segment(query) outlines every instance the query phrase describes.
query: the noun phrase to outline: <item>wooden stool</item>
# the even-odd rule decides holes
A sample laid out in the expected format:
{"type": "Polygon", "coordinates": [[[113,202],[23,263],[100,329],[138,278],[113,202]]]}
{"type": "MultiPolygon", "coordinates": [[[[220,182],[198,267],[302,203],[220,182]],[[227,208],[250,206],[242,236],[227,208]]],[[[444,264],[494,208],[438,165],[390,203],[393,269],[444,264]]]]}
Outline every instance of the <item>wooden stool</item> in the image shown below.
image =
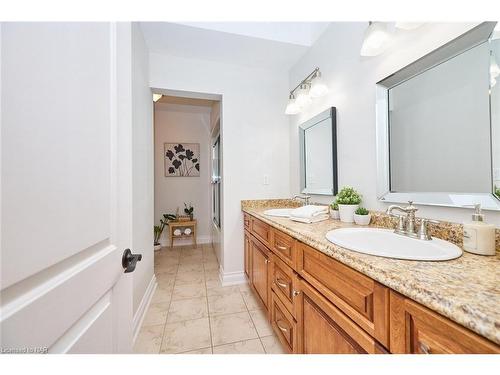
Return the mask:
{"type": "Polygon", "coordinates": [[[196,219],[188,221],[172,221],[168,223],[169,228],[170,242],[170,247],[173,248],[173,244],[174,238],[178,239],[182,238],[186,238],[193,237],[193,244],[196,248],[197,245],[196,240],[196,227],[197,223],[196,219]],[[175,229],[181,229],[181,235],[175,237],[173,233],[175,229]],[[188,235],[184,234],[184,229],[190,228],[192,232],[188,235]]]}

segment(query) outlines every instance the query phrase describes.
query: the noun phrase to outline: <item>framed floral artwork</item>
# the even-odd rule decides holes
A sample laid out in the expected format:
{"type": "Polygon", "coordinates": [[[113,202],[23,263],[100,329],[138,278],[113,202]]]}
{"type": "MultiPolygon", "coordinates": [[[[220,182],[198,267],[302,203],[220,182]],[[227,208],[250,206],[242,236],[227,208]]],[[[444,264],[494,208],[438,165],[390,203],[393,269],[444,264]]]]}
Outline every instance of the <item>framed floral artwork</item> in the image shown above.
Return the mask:
{"type": "Polygon", "coordinates": [[[165,177],[200,177],[200,147],[199,143],[164,143],[164,155],[165,177]]]}

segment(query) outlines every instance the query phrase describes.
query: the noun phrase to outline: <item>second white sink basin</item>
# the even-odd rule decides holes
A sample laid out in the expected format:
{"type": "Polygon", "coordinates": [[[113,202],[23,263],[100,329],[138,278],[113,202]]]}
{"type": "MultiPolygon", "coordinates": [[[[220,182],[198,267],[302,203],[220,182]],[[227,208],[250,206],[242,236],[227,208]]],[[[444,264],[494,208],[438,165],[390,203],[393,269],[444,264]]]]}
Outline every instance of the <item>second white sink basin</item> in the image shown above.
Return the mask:
{"type": "Polygon", "coordinates": [[[289,217],[291,212],[294,209],[290,208],[286,208],[282,209],[271,209],[264,211],[264,214],[269,216],[282,217],[289,217]]]}
{"type": "Polygon", "coordinates": [[[363,228],[342,228],[330,231],[326,234],[326,238],[331,242],[347,249],[366,254],[390,258],[409,260],[432,261],[441,261],[454,259],[462,256],[462,250],[458,247],[450,242],[435,238],[429,241],[415,239],[396,234],[391,229],[363,228]]]}

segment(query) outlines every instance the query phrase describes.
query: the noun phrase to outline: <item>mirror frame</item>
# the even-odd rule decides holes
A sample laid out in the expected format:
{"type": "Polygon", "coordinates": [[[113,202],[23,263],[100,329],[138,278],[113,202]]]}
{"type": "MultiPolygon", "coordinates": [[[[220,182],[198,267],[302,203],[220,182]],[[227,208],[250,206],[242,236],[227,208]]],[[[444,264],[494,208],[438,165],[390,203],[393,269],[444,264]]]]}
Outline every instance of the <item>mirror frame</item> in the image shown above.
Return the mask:
{"type": "Polygon", "coordinates": [[[338,177],[337,154],[336,113],[336,107],[331,107],[299,125],[299,138],[300,160],[300,190],[303,194],[326,195],[331,195],[335,196],[338,192],[338,177]],[[305,130],[313,126],[322,121],[329,119],[331,119],[332,141],[332,163],[333,185],[331,189],[308,189],[306,185],[305,147],[305,130]]]}
{"type": "MultiPolygon", "coordinates": [[[[496,22],[484,22],[479,25],[419,59],[378,82],[376,86],[376,138],[377,160],[377,196],[380,201],[394,203],[404,203],[410,201],[423,205],[454,207],[463,207],[475,203],[481,203],[483,210],[500,210],[500,199],[493,192],[493,172],[491,176],[491,193],[465,193],[443,192],[390,192],[390,168],[389,145],[389,117],[388,113],[389,99],[389,90],[395,86],[424,72],[454,57],[471,48],[488,41],[495,27],[496,22]]],[[[490,152],[492,147],[490,138],[490,152]]]]}

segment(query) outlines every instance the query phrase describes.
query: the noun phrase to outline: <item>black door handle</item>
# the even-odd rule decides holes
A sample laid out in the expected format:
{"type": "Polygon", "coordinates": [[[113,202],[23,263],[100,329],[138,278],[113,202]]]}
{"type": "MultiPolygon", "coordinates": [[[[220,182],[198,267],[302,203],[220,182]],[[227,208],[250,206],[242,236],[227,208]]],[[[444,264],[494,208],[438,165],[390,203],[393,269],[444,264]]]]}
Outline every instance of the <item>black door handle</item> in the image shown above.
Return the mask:
{"type": "Polygon", "coordinates": [[[122,267],[125,269],[124,273],[129,273],[134,271],[136,267],[137,262],[142,260],[142,254],[132,254],[132,253],[130,249],[126,249],[123,254],[122,259],[122,267]]]}

